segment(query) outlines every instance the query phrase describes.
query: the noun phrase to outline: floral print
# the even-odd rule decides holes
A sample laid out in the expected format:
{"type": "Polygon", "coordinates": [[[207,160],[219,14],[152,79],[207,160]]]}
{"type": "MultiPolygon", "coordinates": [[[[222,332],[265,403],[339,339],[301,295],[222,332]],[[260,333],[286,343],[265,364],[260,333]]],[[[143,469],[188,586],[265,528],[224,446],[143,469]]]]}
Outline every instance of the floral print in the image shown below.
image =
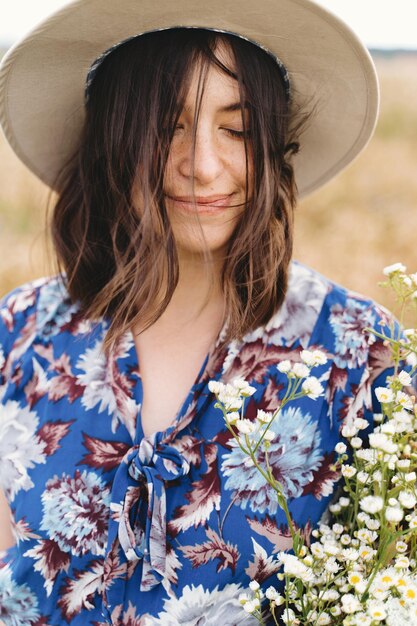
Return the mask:
{"type": "Polygon", "coordinates": [[[314,371],[327,393],[317,401],[304,397],[287,406],[271,427],[276,436],[270,447],[270,462],[288,497],[290,514],[307,541],[328,506],[340,478],[334,467],[334,447],[341,439],[341,428],[360,415],[372,423],[372,411],[378,412],[378,404],[372,405],[372,388],[383,385],[390,370],[389,354],[382,342],[363,330],[367,327],[378,329],[387,314],[370,301],[342,289],[306,267],[293,262],[288,292],[282,309],[265,325],[224,347],[220,339],[206,359],[173,424],[167,430],[144,437],[141,423],[142,385],[132,333],[128,331],[108,353],[102,350],[109,320],[93,322],[82,317],[77,303],[71,303],[62,278],[45,279],[23,286],[5,298],[0,307],[0,486],[6,493],[14,518],[17,546],[0,557],[0,619],[8,626],[118,626],[254,624],[237,601],[253,577],[264,587],[277,583],[275,553],[290,548],[291,540],[285,517],[272,493],[236,447],[208,388],[209,381],[244,377],[256,390],[245,406],[245,418],[254,419],[258,409],[274,410],[285,392],[286,377],[276,367],[281,360],[300,362],[302,348],[321,349],[329,360],[314,371]]]}
{"type": "Polygon", "coordinates": [[[45,463],[44,451],[45,445],[36,434],[39,420],[36,414],[27,407],[21,407],[16,401],[10,400],[4,404],[0,404],[0,474],[3,478],[1,487],[12,500],[21,489],[26,491],[34,486],[28,471],[37,463],[45,463]]]}
{"type": "Polygon", "coordinates": [[[244,613],[238,599],[242,591],[241,585],[231,584],[220,592],[217,586],[211,591],[200,585],[196,587],[187,585],[179,598],[170,598],[164,602],[163,610],[156,620],[146,620],[145,624],[156,626],[182,626],[186,624],[190,626],[215,626],[219,624],[256,626],[259,622],[253,617],[244,613]]]}
{"type": "Polygon", "coordinates": [[[375,315],[366,304],[350,298],[348,298],[344,306],[337,304],[331,307],[330,323],[335,334],[335,361],[337,366],[341,368],[347,367],[351,368],[359,366],[365,362],[368,353],[370,340],[373,340],[364,331],[368,328],[372,328],[375,323],[375,315]]]}
{"type": "MultiPolygon", "coordinates": [[[[313,480],[313,472],[319,468],[322,457],[320,453],[320,434],[310,415],[304,415],[299,409],[289,408],[283,410],[273,422],[270,429],[275,435],[268,450],[269,459],[275,479],[281,483],[286,498],[294,498],[301,495],[305,486],[313,480]]],[[[265,483],[261,475],[254,465],[250,463],[250,458],[242,452],[235,439],[230,441],[231,451],[223,456],[222,471],[227,478],[224,488],[234,490],[233,498],[236,504],[240,504],[242,508],[248,507],[255,512],[276,514],[278,506],[274,491],[270,485],[265,483]]],[[[264,453],[260,452],[258,461],[264,463],[264,453]]]]}
{"type": "Polygon", "coordinates": [[[35,622],[39,616],[38,602],[35,594],[29,590],[28,585],[17,585],[12,578],[12,574],[10,568],[6,566],[0,569],[0,620],[3,620],[5,624],[12,626],[26,626],[35,622]]]}
{"type": "MultiPolygon", "coordinates": [[[[134,426],[139,407],[129,393],[133,386],[132,381],[118,371],[116,367],[109,365],[104,354],[101,340],[97,342],[93,347],[86,350],[77,363],[77,367],[82,373],[77,375],[77,383],[83,390],[81,401],[85,409],[92,409],[97,406],[99,413],[106,412],[112,416],[111,426],[114,433],[120,420],[125,425],[132,437],[134,437],[134,426]]],[[[114,356],[116,358],[126,358],[133,346],[133,337],[128,337],[123,341],[119,342],[117,352],[114,356]]]]}
{"type": "Polygon", "coordinates": [[[50,538],[56,542],[62,551],[72,553],[79,556],[90,552],[94,555],[104,554],[108,523],[110,499],[110,493],[100,478],[93,472],[80,472],[76,470],[74,477],[63,475],[49,480],[42,495],[43,511],[41,530],[45,530],[50,538]]]}

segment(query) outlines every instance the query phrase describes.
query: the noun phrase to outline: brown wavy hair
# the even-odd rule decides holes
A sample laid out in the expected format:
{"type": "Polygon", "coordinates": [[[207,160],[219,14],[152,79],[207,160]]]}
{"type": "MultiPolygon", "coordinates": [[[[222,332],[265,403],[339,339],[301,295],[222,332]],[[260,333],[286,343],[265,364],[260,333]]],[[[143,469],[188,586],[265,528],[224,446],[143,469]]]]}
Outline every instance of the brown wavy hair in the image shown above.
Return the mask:
{"type": "MultiPolygon", "coordinates": [[[[222,273],[228,328],[225,342],[266,323],[282,304],[287,288],[288,269],[293,247],[293,212],[296,200],[296,186],[290,157],[297,151],[301,117],[291,110],[280,71],[274,59],[259,47],[239,37],[203,29],[177,28],[138,36],[118,46],[99,65],[89,87],[85,123],[77,151],[61,172],[56,184],[59,195],[52,214],[52,238],[59,267],[72,301],[78,301],[84,314],[92,319],[108,318],[110,322],[106,343],[107,348],[124,332],[138,323],[143,331],[159,318],[169,303],[178,282],[179,271],[176,245],[164,202],[163,179],[174,128],[182,109],[192,73],[198,66],[202,85],[208,67],[213,64],[238,81],[243,121],[247,110],[250,131],[245,134],[246,159],[253,158],[253,191],[248,198],[248,179],[246,183],[246,209],[229,242],[222,273]],[[233,68],[226,67],[215,54],[220,42],[230,50],[235,62],[233,68]],[[133,205],[132,196],[135,183],[139,185],[143,204],[140,215],[133,205]]],[[[194,127],[194,137],[203,92],[201,88],[194,127]]]]}

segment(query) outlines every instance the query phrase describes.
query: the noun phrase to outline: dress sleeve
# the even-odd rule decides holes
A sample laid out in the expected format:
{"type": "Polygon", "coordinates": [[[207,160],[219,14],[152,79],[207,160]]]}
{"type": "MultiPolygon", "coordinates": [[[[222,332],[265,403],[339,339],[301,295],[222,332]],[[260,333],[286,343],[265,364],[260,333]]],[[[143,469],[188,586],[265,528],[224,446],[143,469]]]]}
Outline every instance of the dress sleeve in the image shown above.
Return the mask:
{"type": "Polygon", "coordinates": [[[9,351],[9,332],[7,322],[10,318],[10,313],[4,298],[0,302],[0,398],[1,396],[1,389],[4,385],[5,381],[6,362],[9,351]]]}
{"type": "Polygon", "coordinates": [[[0,486],[10,504],[10,464],[14,465],[13,453],[10,458],[10,432],[16,432],[15,415],[18,406],[18,401],[15,396],[16,388],[20,384],[22,375],[21,361],[34,339],[36,332],[36,310],[37,290],[34,284],[29,284],[15,290],[0,302],[0,486]]]}
{"type": "Polygon", "coordinates": [[[0,300],[0,402],[3,394],[5,384],[10,378],[15,360],[21,356],[27,348],[34,334],[36,326],[36,306],[38,291],[38,285],[39,281],[33,283],[29,283],[16,289],[1,299],[0,300]]]}
{"type": "Polygon", "coordinates": [[[6,550],[0,551],[0,571],[6,567],[10,566],[12,564],[16,557],[17,551],[16,545],[15,545],[10,548],[6,550]]]}
{"type": "MultiPolygon", "coordinates": [[[[12,315],[7,304],[7,297],[0,300],[0,433],[2,429],[2,419],[3,413],[1,410],[1,402],[6,386],[6,371],[9,358],[12,335],[11,329],[13,325],[12,322],[12,315]]],[[[11,568],[15,559],[16,553],[16,545],[5,551],[0,550],[0,605],[6,603],[5,594],[8,588],[5,583],[11,576],[11,568]]],[[[0,625],[6,623],[2,619],[0,614],[0,625]]],[[[2,486],[2,482],[0,479],[0,489],[4,490],[2,486]]]]}

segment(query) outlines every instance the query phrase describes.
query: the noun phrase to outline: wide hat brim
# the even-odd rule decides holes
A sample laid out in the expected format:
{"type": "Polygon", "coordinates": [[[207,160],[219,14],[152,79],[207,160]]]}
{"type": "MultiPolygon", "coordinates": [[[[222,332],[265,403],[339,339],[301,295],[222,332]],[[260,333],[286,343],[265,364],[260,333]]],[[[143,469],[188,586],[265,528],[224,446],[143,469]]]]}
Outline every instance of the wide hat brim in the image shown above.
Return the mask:
{"type": "Polygon", "coordinates": [[[366,145],[373,133],[378,113],[379,96],[377,76],[369,53],[352,30],[336,16],[309,0],[196,0],[78,0],[69,4],[42,22],[6,54],[0,67],[0,122],[7,139],[19,158],[47,185],[54,187],[57,176],[63,165],[77,148],[85,114],[84,101],[86,77],[91,66],[98,56],[113,45],[143,32],[179,26],[212,28],[239,34],[264,46],[278,57],[286,66],[289,74],[293,106],[311,107],[313,113],[301,137],[301,149],[294,162],[299,195],[305,195],[320,187],[348,165],[366,145]]]}

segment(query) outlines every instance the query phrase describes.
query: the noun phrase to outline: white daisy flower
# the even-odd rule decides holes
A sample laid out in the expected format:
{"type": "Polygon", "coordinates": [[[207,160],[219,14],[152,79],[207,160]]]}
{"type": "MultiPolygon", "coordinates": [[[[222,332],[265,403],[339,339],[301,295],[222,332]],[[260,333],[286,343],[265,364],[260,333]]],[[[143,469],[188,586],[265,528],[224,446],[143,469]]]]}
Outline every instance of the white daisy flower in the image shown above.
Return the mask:
{"type": "Polygon", "coordinates": [[[401,521],[403,519],[404,513],[402,509],[398,507],[390,507],[388,506],[385,511],[385,517],[388,522],[396,523],[401,521]]]}
{"type": "Polygon", "coordinates": [[[342,611],[347,614],[352,614],[360,610],[361,610],[362,606],[357,597],[352,594],[348,593],[343,595],[341,599],[342,605],[342,611]]]}
{"type": "Polygon", "coordinates": [[[306,379],[302,384],[302,389],[306,395],[310,398],[315,400],[322,395],[324,391],[323,387],[317,378],[311,376],[306,379]]]}
{"type": "Polygon", "coordinates": [[[397,468],[401,470],[409,468],[411,464],[411,460],[409,459],[399,459],[397,462],[397,468]]]}
{"type": "Polygon", "coordinates": [[[404,392],[400,391],[399,390],[396,394],[395,399],[397,403],[407,410],[412,410],[413,408],[413,402],[410,396],[404,392]]]}
{"type": "Polygon", "coordinates": [[[315,361],[314,359],[313,352],[309,350],[302,350],[300,354],[301,360],[302,360],[304,364],[311,368],[315,365],[315,361]]]}
{"type": "Polygon", "coordinates": [[[403,386],[407,386],[411,385],[412,381],[411,377],[407,371],[403,370],[398,374],[398,379],[401,383],[403,386]]]}
{"type": "Polygon", "coordinates": [[[361,573],[356,571],[355,571],[348,573],[348,580],[349,584],[355,587],[357,585],[363,581],[363,577],[361,573]]]}
{"type": "Polygon", "coordinates": [[[312,570],[303,563],[294,555],[283,552],[278,553],[278,559],[284,566],[284,573],[289,574],[295,576],[306,582],[313,580],[313,574],[312,570]]]}
{"type": "Polygon", "coordinates": [[[375,394],[379,402],[384,404],[393,402],[394,400],[394,394],[392,390],[388,388],[384,387],[377,387],[375,390],[375,394]]]}
{"type": "Polygon", "coordinates": [[[417,503],[417,499],[415,495],[411,492],[407,491],[401,491],[398,496],[398,499],[401,505],[405,508],[409,509],[413,509],[417,503]]]}
{"type": "Polygon", "coordinates": [[[382,510],[384,504],[383,499],[379,496],[366,496],[360,500],[359,504],[362,510],[370,514],[374,514],[382,510]]]}
{"type": "Polygon", "coordinates": [[[346,478],[352,478],[357,472],[356,468],[350,465],[342,465],[341,470],[342,475],[346,478]]]}
{"type": "Polygon", "coordinates": [[[253,422],[247,419],[240,419],[236,421],[235,426],[240,433],[243,434],[251,434],[255,432],[257,428],[256,424],[253,422]]]}
{"type": "Polygon", "coordinates": [[[310,371],[308,367],[305,364],[301,363],[295,363],[292,369],[292,373],[298,378],[307,378],[309,375],[310,371]]]}
{"type": "Polygon", "coordinates": [[[397,552],[401,553],[406,552],[407,548],[408,547],[406,542],[402,541],[397,541],[396,544],[396,548],[397,552]]]}
{"type": "Polygon", "coordinates": [[[361,484],[365,484],[369,482],[370,480],[370,476],[367,472],[363,471],[359,471],[357,474],[357,479],[361,484]]]}
{"type": "Polygon", "coordinates": [[[359,556],[359,552],[356,550],[352,548],[342,549],[342,555],[345,560],[353,562],[358,560],[359,556]]]}
{"type": "Polygon", "coordinates": [[[256,391],[256,387],[250,386],[248,382],[243,379],[234,379],[232,382],[233,387],[238,391],[241,396],[245,397],[249,397],[253,395],[256,391]]]}
{"type": "Polygon", "coordinates": [[[256,419],[263,424],[269,424],[271,421],[273,417],[273,413],[271,412],[267,412],[260,409],[258,409],[256,419]]]}
{"type": "Polygon", "coordinates": [[[393,442],[385,433],[371,433],[369,437],[369,443],[372,448],[381,450],[389,454],[394,454],[398,449],[398,445],[393,442]]]}
{"type": "Polygon", "coordinates": [[[395,561],[394,567],[397,569],[408,569],[410,564],[409,558],[404,555],[400,555],[402,556],[397,557],[395,561]]]}
{"type": "Polygon", "coordinates": [[[208,388],[212,394],[217,395],[222,391],[224,387],[223,383],[216,381],[211,380],[208,384],[208,388]]]}
{"type": "Polygon", "coordinates": [[[382,622],[387,617],[386,611],[383,604],[378,602],[369,602],[367,606],[367,610],[368,614],[374,621],[378,621],[382,622]]]}
{"type": "Polygon", "coordinates": [[[346,497],[343,497],[339,498],[339,503],[342,508],[348,507],[350,504],[350,499],[346,497]]]}
{"type": "Polygon", "coordinates": [[[385,267],[383,270],[383,274],[388,277],[390,277],[395,274],[398,273],[405,273],[407,269],[405,265],[399,262],[398,262],[385,267]]]}
{"type": "Polygon", "coordinates": [[[266,441],[271,442],[276,438],[276,434],[271,430],[267,430],[263,435],[263,439],[266,441]]]}
{"type": "Polygon", "coordinates": [[[356,436],[358,432],[358,430],[355,426],[351,425],[344,425],[341,431],[342,436],[346,438],[350,438],[356,436]]]}

